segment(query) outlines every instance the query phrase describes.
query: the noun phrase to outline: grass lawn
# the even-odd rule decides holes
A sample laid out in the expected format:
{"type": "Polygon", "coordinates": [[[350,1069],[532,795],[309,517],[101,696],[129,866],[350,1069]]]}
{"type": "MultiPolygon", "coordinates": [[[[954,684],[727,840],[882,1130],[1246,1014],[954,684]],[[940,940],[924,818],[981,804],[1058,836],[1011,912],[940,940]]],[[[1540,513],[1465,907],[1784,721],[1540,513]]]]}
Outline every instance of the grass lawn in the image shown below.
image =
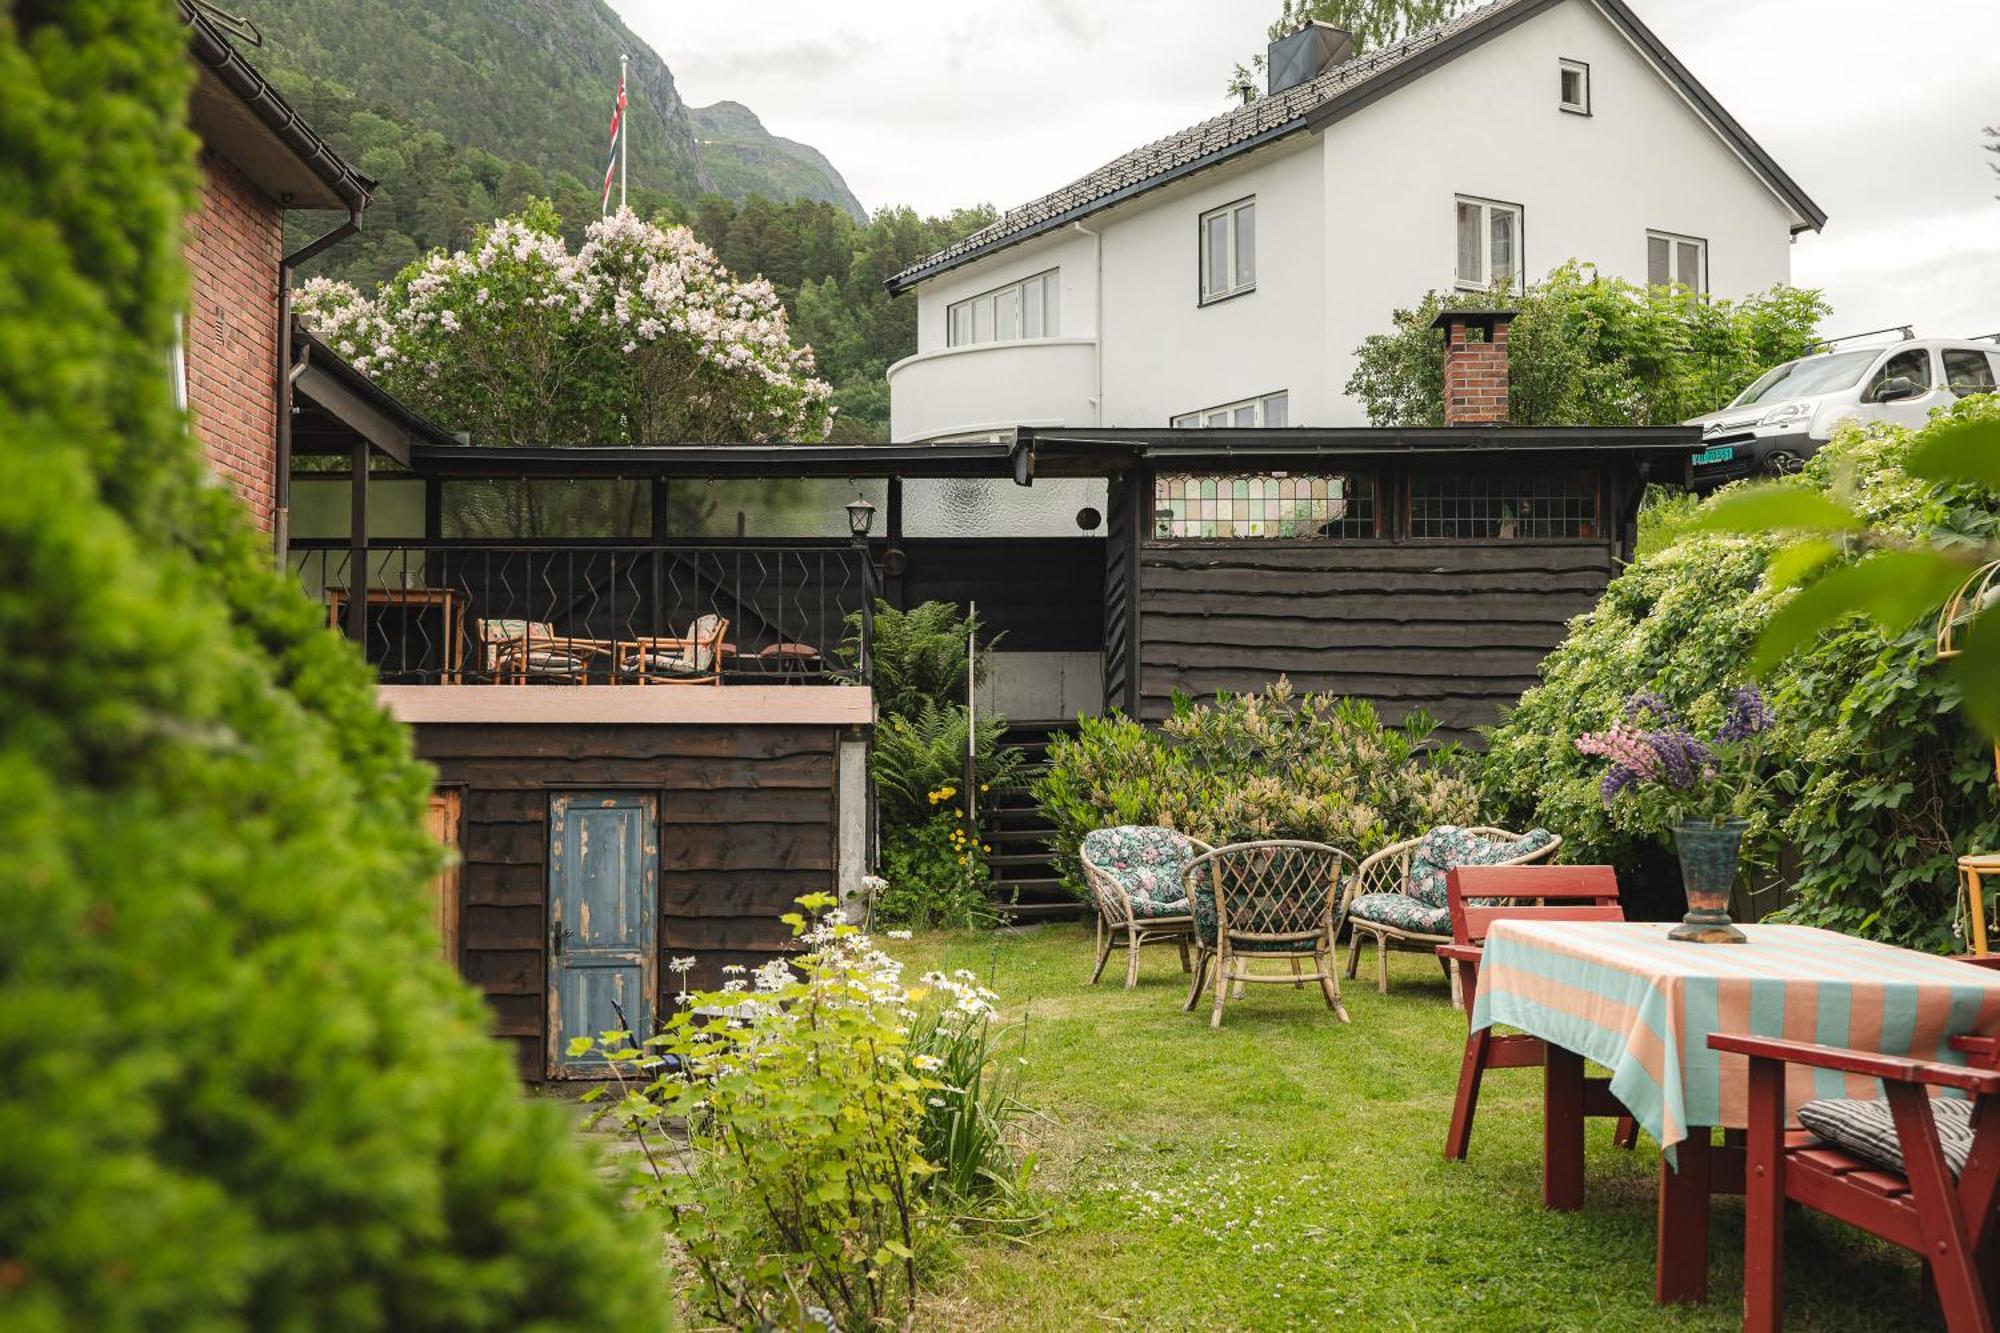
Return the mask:
{"type": "MultiPolygon", "coordinates": [[[[1710,1305],[1662,1312],[1651,1304],[1656,1148],[1645,1138],[1635,1154],[1610,1146],[1611,1121],[1591,1122],[1585,1209],[1566,1215],[1541,1209],[1539,1077],[1532,1069],[1489,1073],[1467,1163],[1447,1164],[1440,1155],[1465,1028],[1434,962],[1413,954],[1394,957],[1392,994],[1379,997],[1370,979],[1373,957],[1343,992],[1354,1022],[1340,1025],[1313,990],[1261,986],[1229,1005],[1221,1031],[1179,1008],[1187,985],[1172,950],[1148,949],[1137,990],[1124,991],[1118,956],[1100,986],[1088,987],[1089,928],[1057,925],[994,933],[950,932],[889,945],[913,970],[972,968],[1001,994],[1007,1017],[1025,1020],[1024,1100],[1039,1113],[1027,1126],[1052,1221],[1030,1239],[974,1238],[930,1302],[922,1326],[975,1329],[1608,1328],[1740,1328],[1740,1200],[1718,1200],[1711,1237],[1710,1305]]],[[[1821,1217],[1804,1216],[1789,1227],[1787,1302],[1792,1328],[1936,1328],[1920,1302],[1915,1259],[1821,1217]]]]}

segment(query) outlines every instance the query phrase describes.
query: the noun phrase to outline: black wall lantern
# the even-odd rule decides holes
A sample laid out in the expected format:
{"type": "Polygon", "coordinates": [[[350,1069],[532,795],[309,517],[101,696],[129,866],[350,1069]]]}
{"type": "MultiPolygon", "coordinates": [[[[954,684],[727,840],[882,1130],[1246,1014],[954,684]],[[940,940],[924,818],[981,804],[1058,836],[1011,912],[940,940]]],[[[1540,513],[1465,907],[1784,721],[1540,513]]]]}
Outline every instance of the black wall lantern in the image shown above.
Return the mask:
{"type": "Polygon", "coordinates": [[[845,506],[852,538],[857,542],[864,542],[869,536],[876,507],[864,497],[858,497],[845,506]]]}

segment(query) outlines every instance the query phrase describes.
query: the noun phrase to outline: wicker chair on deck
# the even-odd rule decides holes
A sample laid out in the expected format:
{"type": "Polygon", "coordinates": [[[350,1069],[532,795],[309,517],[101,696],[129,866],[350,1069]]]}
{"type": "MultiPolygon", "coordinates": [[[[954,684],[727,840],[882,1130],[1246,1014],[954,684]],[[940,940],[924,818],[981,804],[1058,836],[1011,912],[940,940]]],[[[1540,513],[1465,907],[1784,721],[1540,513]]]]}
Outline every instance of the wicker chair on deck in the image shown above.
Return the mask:
{"type": "Polygon", "coordinates": [[[1212,959],[1215,964],[1212,1026],[1219,1027],[1230,990],[1240,999],[1245,983],[1289,984],[1302,988],[1306,981],[1317,981],[1326,1003],[1343,1023],[1350,1021],[1339,992],[1335,943],[1342,879],[1355,865],[1350,855],[1329,845],[1297,840],[1270,840],[1233,844],[1204,853],[1190,864],[1186,877],[1195,923],[1196,958],[1193,983],[1184,1009],[1192,1011],[1200,999],[1212,959]],[[1289,960],[1289,975],[1251,972],[1250,960],[1260,958],[1289,960]],[[1306,975],[1301,965],[1308,957],[1314,961],[1314,972],[1306,975]]]}
{"type": "Polygon", "coordinates": [[[581,684],[587,681],[593,662],[607,654],[607,645],[594,640],[574,638],[557,634],[552,623],[513,619],[482,619],[478,621],[481,652],[480,669],[495,683],[525,684],[531,681],[581,684]]]}
{"type": "Polygon", "coordinates": [[[1112,948],[1122,932],[1128,949],[1126,988],[1137,985],[1140,947],[1150,943],[1175,943],[1179,946],[1183,971],[1189,968],[1188,944],[1194,928],[1184,882],[1185,870],[1198,854],[1210,850],[1209,845],[1171,829],[1149,826],[1121,826],[1090,831],[1081,842],[1080,859],[1097,911],[1097,956],[1090,982],[1094,985],[1100,978],[1112,948]]]}
{"type": "MultiPolygon", "coordinates": [[[[1442,826],[1419,837],[1392,844],[1366,858],[1350,883],[1343,909],[1348,925],[1350,945],[1345,975],[1355,978],[1364,937],[1375,940],[1378,992],[1388,993],[1387,953],[1390,948],[1427,952],[1452,942],[1446,882],[1446,872],[1461,866],[1528,864],[1548,860],[1561,845],[1561,837],[1540,828],[1519,834],[1502,828],[1442,826]]],[[[1464,1005],[1455,965],[1446,965],[1455,1008],[1464,1005]]]]}

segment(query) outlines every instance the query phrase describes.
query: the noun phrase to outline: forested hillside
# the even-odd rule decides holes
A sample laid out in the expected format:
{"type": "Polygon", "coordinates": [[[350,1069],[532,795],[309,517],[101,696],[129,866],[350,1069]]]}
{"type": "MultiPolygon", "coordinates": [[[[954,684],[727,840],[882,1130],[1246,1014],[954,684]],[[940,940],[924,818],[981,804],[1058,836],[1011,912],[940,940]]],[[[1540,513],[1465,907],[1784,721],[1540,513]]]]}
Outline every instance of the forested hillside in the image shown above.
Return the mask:
{"type": "MultiPolygon", "coordinates": [[[[831,163],[810,146],[770,135],[750,108],[728,101],[692,111],[682,102],[664,63],[597,0],[240,0],[265,39],[249,55],[335,149],[378,182],[361,233],[333,247],[300,274],[341,277],[371,289],[432,248],[462,248],[478,226],[544,197],[554,204],[573,246],[598,207],[617,51],[631,54],[630,204],[642,216],[688,224],[736,273],[769,277],[793,316],[795,335],[818,352],[821,375],[835,386],[836,438],[885,438],[888,424],[887,364],[915,350],[914,298],[889,299],[881,282],[892,273],[990,220],[990,210],[967,210],[931,220],[894,207],[869,218],[831,163]]],[[[339,216],[293,213],[288,217],[288,246],[294,248],[338,222],[339,216]]]]}

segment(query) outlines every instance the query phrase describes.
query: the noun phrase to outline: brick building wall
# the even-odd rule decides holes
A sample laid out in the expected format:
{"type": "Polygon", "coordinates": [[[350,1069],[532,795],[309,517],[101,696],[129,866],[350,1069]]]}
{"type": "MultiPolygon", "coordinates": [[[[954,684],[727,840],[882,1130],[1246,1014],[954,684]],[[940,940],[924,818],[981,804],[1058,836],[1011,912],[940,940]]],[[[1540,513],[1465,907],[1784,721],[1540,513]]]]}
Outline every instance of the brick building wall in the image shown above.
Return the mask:
{"type": "Polygon", "coordinates": [[[1509,327],[1506,319],[1487,315],[1488,322],[1483,329],[1479,320],[1449,319],[1445,359],[1444,416],[1447,425],[1505,424],[1510,418],[1509,387],[1509,327]]]}
{"type": "Polygon", "coordinates": [[[283,210],[227,160],[207,151],[202,156],[204,179],[199,205],[187,223],[186,255],[191,271],[191,301],[184,334],[187,398],[196,433],[212,466],[243,500],[259,528],[271,529],[275,498],[276,444],[278,273],[283,247],[283,210]]]}

